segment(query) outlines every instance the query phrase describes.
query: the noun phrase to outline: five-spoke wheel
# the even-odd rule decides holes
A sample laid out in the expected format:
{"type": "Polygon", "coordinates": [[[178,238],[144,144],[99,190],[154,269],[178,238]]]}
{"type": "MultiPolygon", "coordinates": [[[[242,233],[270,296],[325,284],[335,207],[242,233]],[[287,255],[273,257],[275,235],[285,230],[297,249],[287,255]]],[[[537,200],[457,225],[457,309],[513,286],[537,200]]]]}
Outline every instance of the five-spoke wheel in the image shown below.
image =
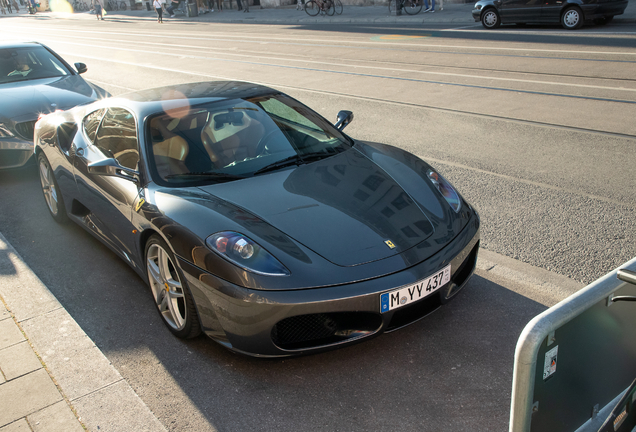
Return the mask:
{"type": "Polygon", "coordinates": [[[59,189],[50,165],[46,157],[43,153],[40,153],[38,157],[38,163],[41,185],[46,204],[52,217],[59,223],[65,222],[67,219],[67,215],[60,189],[59,189]]]}
{"type": "Polygon", "coordinates": [[[182,338],[191,338],[197,336],[200,332],[200,326],[194,303],[184,278],[176,265],[176,261],[168,245],[158,235],[152,235],[146,246],[146,265],[150,287],[158,309],[165,323],[173,334],[182,338]]]}

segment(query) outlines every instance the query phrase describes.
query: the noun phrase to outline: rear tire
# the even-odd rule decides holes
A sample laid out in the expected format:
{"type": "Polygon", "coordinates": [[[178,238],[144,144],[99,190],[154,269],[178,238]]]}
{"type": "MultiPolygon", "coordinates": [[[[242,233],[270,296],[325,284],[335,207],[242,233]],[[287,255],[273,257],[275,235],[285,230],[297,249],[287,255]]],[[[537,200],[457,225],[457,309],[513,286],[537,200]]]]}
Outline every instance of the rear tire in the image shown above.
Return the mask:
{"type": "Polygon", "coordinates": [[[341,1],[339,0],[335,0],[334,2],[334,6],[335,14],[340,15],[342,14],[343,10],[343,5],[341,1]]]}
{"type": "Polygon", "coordinates": [[[501,23],[500,17],[498,13],[495,9],[491,8],[483,12],[481,17],[481,21],[484,28],[489,29],[494,29],[499,27],[501,23]]]}
{"type": "Polygon", "coordinates": [[[583,25],[584,17],[582,12],[580,8],[576,7],[568,7],[563,13],[561,17],[561,23],[563,28],[569,30],[574,30],[578,29],[583,25]]]}
{"type": "Polygon", "coordinates": [[[56,222],[61,224],[66,222],[68,218],[62,194],[50,165],[44,153],[39,153],[38,158],[38,165],[42,190],[47,207],[51,215],[56,222]]]}
{"type": "Polygon", "coordinates": [[[404,11],[409,15],[415,15],[419,13],[422,9],[422,5],[421,0],[407,0],[404,4],[404,11]]]}

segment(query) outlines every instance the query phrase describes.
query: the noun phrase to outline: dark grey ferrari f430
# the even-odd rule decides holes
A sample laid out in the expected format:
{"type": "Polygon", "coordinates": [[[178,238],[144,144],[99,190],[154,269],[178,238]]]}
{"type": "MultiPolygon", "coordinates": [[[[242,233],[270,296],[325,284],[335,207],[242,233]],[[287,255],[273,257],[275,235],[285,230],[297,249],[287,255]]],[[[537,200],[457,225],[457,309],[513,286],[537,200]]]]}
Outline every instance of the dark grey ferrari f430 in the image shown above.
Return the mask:
{"type": "Polygon", "coordinates": [[[350,111],[340,111],[335,126],[296,100],[276,90],[243,82],[206,82],[152,89],[104,100],[46,116],[35,125],[35,146],[43,192],[49,211],[57,221],[74,220],[120,255],[150,286],[157,308],[168,328],[178,337],[191,338],[203,332],[229,349],[255,356],[284,356],[311,353],[359,341],[413,323],[450,300],[462,289],[474,271],[479,245],[479,218],[476,212],[435,169],[411,153],[386,145],[355,141],[341,131],[354,118],[350,111]]]}

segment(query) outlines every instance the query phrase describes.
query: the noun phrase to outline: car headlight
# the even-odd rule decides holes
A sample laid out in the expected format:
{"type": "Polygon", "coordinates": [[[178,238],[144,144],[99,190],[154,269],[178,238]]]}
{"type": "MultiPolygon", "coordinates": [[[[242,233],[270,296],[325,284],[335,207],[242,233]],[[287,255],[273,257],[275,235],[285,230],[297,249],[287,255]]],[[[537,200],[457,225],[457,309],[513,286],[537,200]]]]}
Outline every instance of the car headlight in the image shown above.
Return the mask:
{"type": "Polygon", "coordinates": [[[290,275],[289,270],[272,255],[269,252],[247,237],[237,232],[226,231],[214,234],[208,237],[206,241],[207,246],[222,257],[236,265],[248,271],[259,274],[271,276],[286,276],[290,275]]]}
{"type": "Polygon", "coordinates": [[[430,168],[427,173],[427,176],[436,188],[446,200],[455,212],[459,212],[461,205],[461,200],[458,194],[451,184],[439,174],[430,168]]]}
{"type": "Polygon", "coordinates": [[[7,126],[2,123],[0,123],[0,138],[10,138],[14,136],[9,130],[7,126]]]}
{"type": "Polygon", "coordinates": [[[476,3],[474,7],[475,9],[480,10],[481,8],[481,4],[477,3],[476,3]]]}

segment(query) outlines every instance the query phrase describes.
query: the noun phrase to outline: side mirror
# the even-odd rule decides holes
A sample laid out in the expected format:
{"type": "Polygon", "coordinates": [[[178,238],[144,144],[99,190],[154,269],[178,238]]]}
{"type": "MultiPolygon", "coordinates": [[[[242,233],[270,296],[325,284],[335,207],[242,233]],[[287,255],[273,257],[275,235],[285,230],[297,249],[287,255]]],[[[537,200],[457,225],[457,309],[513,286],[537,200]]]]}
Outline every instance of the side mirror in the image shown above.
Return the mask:
{"type": "Polygon", "coordinates": [[[113,176],[136,182],[138,182],[140,174],[138,171],[122,166],[113,158],[107,158],[102,160],[88,164],[88,173],[98,175],[113,176]]]}
{"type": "Polygon", "coordinates": [[[74,63],[74,65],[78,73],[78,74],[82,74],[86,72],[87,71],[87,67],[86,64],[78,62],[79,63],[74,63]]]}
{"type": "Polygon", "coordinates": [[[336,128],[341,131],[352,121],[354,117],[352,111],[342,110],[338,113],[337,117],[338,121],[335,125],[336,128]]]}

